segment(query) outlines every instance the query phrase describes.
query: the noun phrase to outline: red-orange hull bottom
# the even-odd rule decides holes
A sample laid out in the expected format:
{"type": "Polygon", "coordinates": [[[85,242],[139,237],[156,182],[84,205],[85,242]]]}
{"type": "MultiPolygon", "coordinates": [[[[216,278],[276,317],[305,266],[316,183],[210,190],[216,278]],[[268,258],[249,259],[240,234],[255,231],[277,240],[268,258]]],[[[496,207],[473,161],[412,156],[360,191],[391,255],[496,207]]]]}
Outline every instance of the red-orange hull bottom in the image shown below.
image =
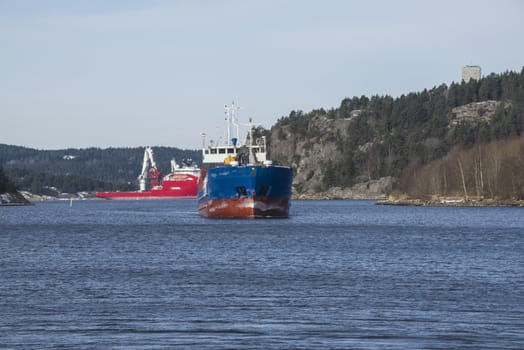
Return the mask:
{"type": "Polygon", "coordinates": [[[290,204],[288,199],[277,199],[261,197],[245,197],[241,198],[235,198],[219,200],[209,200],[199,205],[198,209],[201,216],[212,218],[266,218],[270,217],[279,218],[287,218],[289,215],[289,210],[290,204]]]}

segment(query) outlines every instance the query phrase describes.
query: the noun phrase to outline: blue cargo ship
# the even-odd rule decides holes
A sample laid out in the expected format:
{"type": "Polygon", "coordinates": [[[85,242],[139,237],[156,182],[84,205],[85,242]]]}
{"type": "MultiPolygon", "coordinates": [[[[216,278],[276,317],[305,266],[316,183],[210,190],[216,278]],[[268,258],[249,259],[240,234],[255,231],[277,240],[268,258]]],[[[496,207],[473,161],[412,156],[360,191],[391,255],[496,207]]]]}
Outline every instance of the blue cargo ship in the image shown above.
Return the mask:
{"type": "Polygon", "coordinates": [[[236,119],[236,108],[234,104],[230,107],[226,107],[228,127],[227,143],[221,145],[212,143],[206,149],[205,144],[205,134],[203,134],[203,163],[198,194],[198,210],[200,215],[213,218],[243,218],[288,217],[292,190],[292,169],[287,166],[274,165],[271,161],[266,159],[266,141],[264,136],[254,141],[251,120],[249,126],[249,132],[246,144],[242,146],[237,146],[238,134],[238,123],[236,119]],[[237,137],[231,138],[231,126],[236,127],[237,137]]]}

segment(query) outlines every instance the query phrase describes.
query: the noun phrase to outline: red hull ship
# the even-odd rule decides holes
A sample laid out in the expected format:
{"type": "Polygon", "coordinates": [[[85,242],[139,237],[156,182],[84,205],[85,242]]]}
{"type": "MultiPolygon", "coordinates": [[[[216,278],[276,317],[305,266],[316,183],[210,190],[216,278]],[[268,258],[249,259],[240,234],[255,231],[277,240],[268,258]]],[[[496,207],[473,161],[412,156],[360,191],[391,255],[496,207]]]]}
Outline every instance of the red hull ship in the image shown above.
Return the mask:
{"type": "Polygon", "coordinates": [[[171,173],[163,177],[161,171],[157,167],[153,157],[153,150],[148,146],[144,153],[144,158],[142,171],[138,178],[140,186],[139,191],[120,192],[97,192],[96,197],[105,199],[116,200],[138,200],[161,199],[192,198],[197,198],[200,169],[195,165],[191,164],[191,160],[185,161],[182,165],[178,165],[173,159],[171,162],[171,173]],[[149,189],[147,189],[147,180],[149,180],[149,189]],[[148,170],[148,163],[150,166],[148,170]]]}

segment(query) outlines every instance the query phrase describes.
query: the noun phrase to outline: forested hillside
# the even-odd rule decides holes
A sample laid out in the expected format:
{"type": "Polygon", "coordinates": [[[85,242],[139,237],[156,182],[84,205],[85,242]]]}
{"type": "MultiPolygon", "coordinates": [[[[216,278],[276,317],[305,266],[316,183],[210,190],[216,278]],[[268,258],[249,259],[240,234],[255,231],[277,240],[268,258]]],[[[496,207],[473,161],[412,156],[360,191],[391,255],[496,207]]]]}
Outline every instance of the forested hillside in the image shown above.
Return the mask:
{"type": "Polygon", "coordinates": [[[4,173],[2,166],[0,166],[0,205],[25,205],[29,203],[16,189],[14,182],[4,173]]]}
{"type": "MultiPolygon", "coordinates": [[[[142,167],[144,148],[113,148],[103,149],[97,148],[53,150],[41,150],[0,144],[0,165],[3,165],[5,171],[15,182],[19,189],[27,190],[37,194],[51,194],[49,187],[54,187],[60,192],[74,193],[80,191],[121,190],[137,189],[136,180],[142,167]]],[[[154,147],[154,156],[158,167],[166,174],[170,171],[170,160],[174,158],[178,161],[191,157],[196,163],[201,163],[201,152],[194,150],[185,150],[168,147],[154,147]]]]}
{"type": "Polygon", "coordinates": [[[0,194],[5,193],[11,193],[16,191],[16,188],[13,182],[5,175],[2,167],[0,165],[0,194]]]}
{"type": "Polygon", "coordinates": [[[524,200],[524,136],[508,138],[487,143],[478,142],[472,147],[465,148],[460,146],[454,147],[446,156],[423,165],[414,160],[404,171],[398,189],[409,198],[416,198],[428,200],[435,196],[444,195],[452,197],[462,197],[467,200],[472,198],[477,199],[485,198],[498,199],[524,200]]]}
{"type": "MultiPolygon", "coordinates": [[[[328,190],[333,187],[347,187],[390,176],[399,179],[397,189],[408,191],[407,184],[413,184],[413,169],[422,168],[433,161],[442,159],[452,152],[457,152],[486,146],[492,142],[497,142],[521,136],[524,125],[524,68],[520,73],[510,72],[489,75],[478,81],[472,80],[467,83],[443,85],[419,92],[415,92],[395,98],[389,96],[355,97],[342,100],[339,108],[328,110],[319,109],[309,112],[293,111],[286,117],[282,117],[272,128],[269,135],[271,156],[275,160],[292,165],[295,171],[294,188],[296,194],[311,194],[328,190]]],[[[515,184],[512,191],[495,192],[493,187],[485,186],[479,195],[492,196],[511,196],[523,197],[522,188],[515,184]]],[[[506,162],[499,173],[521,171],[515,168],[516,163],[506,162]]],[[[474,179],[464,174],[465,188],[475,188],[474,179]]],[[[453,165],[454,169],[460,166],[456,161],[453,165]]],[[[463,171],[474,171],[466,168],[463,163],[463,171]]],[[[438,190],[446,193],[446,186],[438,190]]],[[[484,161],[481,166],[487,166],[488,162],[484,161]]]]}
{"type": "MultiPolygon", "coordinates": [[[[257,128],[256,133],[265,135],[268,141],[269,157],[279,163],[292,165],[294,171],[293,192],[298,197],[321,197],[334,189],[340,189],[334,196],[348,197],[381,195],[394,191],[416,197],[433,196],[456,196],[484,198],[524,198],[524,142],[521,136],[524,128],[524,68],[519,72],[507,72],[489,75],[477,81],[446,84],[394,98],[390,96],[363,96],[343,99],[339,107],[328,110],[319,109],[308,112],[292,111],[288,116],[280,118],[270,131],[257,128]]],[[[75,149],[47,151],[4,145],[0,145],[0,165],[19,187],[39,194],[52,186],[63,192],[136,189],[136,179],[142,167],[143,148],[75,149]]],[[[164,173],[169,172],[169,159],[193,158],[197,163],[201,162],[201,151],[161,147],[154,147],[156,162],[164,173]]]]}

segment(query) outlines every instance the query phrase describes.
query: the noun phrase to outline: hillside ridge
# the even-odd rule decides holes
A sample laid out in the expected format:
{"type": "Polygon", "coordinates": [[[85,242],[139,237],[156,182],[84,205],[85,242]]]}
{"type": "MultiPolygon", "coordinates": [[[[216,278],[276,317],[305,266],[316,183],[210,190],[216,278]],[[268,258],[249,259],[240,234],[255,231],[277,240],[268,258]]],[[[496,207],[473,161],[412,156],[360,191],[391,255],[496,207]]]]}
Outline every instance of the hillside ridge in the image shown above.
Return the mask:
{"type": "MultiPolygon", "coordinates": [[[[389,96],[356,97],[343,99],[339,107],[328,110],[320,109],[309,112],[293,111],[287,116],[280,119],[268,132],[270,157],[279,163],[292,165],[294,172],[293,190],[297,198],[339,197],[350,198],[386,198],[393,190],[409,192],[408,180],[413,167],[422,168],[454,152],[466,151],[476,145],[486,145],[521,136],[524,126],[524,68],[520,73],[510,72],[489,75],[479,80],[461,84],[453,83],[449,86],[443,84],[434,88],[393,98],[389,96]],[[381,188],[377,194],[376,183],[381,183],[381,188]]],[[[508,171],[516,171],[521,159],[514,159],[513,163],[507,161],[508,171]]],[[[509,196],[507,192],[493,193],[484,188],[483,196],[509,196]]],[[[517,186],[512,196],[523,196],[521,189],[517,186]]],[[[455,190],[448,186],[444,195],[455,190]]],[[[471,182],[465,187],[475,187],[471,182]]]]}

